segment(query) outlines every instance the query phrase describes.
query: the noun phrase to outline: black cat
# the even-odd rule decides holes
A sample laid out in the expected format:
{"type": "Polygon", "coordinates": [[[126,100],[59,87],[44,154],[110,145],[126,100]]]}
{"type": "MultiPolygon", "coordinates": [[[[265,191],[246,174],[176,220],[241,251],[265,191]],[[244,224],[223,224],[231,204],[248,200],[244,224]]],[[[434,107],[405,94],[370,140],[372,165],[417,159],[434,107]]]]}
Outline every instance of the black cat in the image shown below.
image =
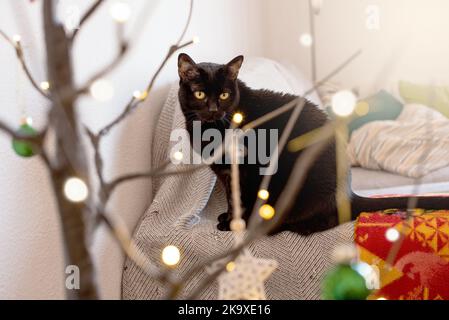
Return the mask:
{"type": "MultiPolygon", "coordinates": [[[[229,128],[232,115],[237,111],[244,115],[244,125],[284,105],[298,97],[288,94],[277,93],[267,90],[253,90],[237,78],[244,59],[243,56],[238,56],[226,65],[207,63],[196,64],[187,54],[180,54],[178,60],[178,68],[180,79],[179,99],[193,147],[193,121],[201,121],[202,132],[208,129],[218,129],[224,135],[225,129],[229,128]]],[[[304,185],[297,197],[294,205],[281,226],[276,232],[287,230],[306,235],[337,226],[336,189],[337,184],[336,171],[336,154],[335,141],[332,141],[318,157],[309,171],[304,185]]],[[[260,171],[261,164],[240,164],[240,180],[242,205],[245,211],[244,217],[246,221],[255,203],[262,178],[260,171]]],[[[352,219],[356,218],[360,212],[370,212],[394,208],[403,209],[407,208],[408,199],[404,197],[380,199],[363,198],[348,190],[352,206],[352,219]]],[[[283,189],[295,162],[300,153],[294,153],[284,150],[279,156],[278,171],[273,177],[268,191],[270,195],[268,203],[274,205],[283,189]]],[[[326,124],[329,120],[326,114],[310,102],[307,102],[289,138],[294,138],[326,124]]],[[[230,203],[230,166],[225,164],[213,164],[210,166],[227,188],[228,203],[230,203]]],[[[449,209],[449,198],[434,198],[419,198],[419,206],[428,209],[449,209]]],[[[257,128],[260,129],[278,129],[280,137],[292,112],[287,112],[257,128]]],[[[219,217],[218,229],[223,231],[228,230],[231,216],[231,209],[219,217]]],[[[208,143],[203,143],[194,150],[199,154],[208,143]]]]}

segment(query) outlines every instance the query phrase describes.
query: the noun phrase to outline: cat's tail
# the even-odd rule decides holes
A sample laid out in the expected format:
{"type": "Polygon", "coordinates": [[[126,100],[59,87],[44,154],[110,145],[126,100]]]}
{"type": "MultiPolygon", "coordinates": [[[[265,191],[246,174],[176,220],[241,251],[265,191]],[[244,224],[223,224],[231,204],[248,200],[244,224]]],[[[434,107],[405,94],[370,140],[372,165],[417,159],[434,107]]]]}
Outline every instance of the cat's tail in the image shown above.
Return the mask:
{"type": "MultiPolygon", "coordinates": [[[[359,196],[353,193],[351,198],[352,212],[352,219],[354,220],[363,212],[372,212],[393,209],[407,210],[410,197],[398,197],[376,198],[368,198],[359,196]]],[[[417,197],[417,203],[416,208],[428,210],[449,210],[449,194],[448,197],[443,197],[425,196],[417,197]]]]}

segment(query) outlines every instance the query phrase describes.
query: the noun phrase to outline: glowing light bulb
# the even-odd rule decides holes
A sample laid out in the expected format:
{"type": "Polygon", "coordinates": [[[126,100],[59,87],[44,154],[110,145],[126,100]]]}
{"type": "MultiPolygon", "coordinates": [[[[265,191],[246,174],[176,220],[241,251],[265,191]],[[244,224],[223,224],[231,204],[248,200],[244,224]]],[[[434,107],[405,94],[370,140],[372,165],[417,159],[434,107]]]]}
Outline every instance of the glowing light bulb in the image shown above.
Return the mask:
{"type": "Polygon", "coordinates": [[[385,235],[387,240],[391,242],[395,242],[399,240],[400,236],[400,235],[399,231],[393,228],[391,228],[387,230],[385,235]]]}
{"type": "Polygon", "coordinates": [[[33,119],[31,117],[27,116],[25,117],[23,117],[20,122],[22,125],[25,124],[31,126],[33,125],[33,119]]]}
{"type": "Polygon", "coordinates": [[[241,232],[245,230],[246,228],[246,224],[245,220],[241,219],[233,219],[230,224],[230,229],[235,232],[241,232]]]}
{"type": "Polygon", "coordinates": [[[192,40],[193,43],[195,44],[199,44],[200,42],[200,38],[198,36],[194,36],[192,40]]]}
{"type": "Polygon", "coordinates": [[[308,47],[312,46],[313,42],[313,38],[309,33],[305,33],[300,36],[300,42],[304,47],[308,47]]]}
{"type": "Polygon", "coordinates": [[[103,79],[99,79],[92,84],[90,88],[90,92],[93,98],[99,101],[100,101],[104,102],[110,100],[114,95],[114,89],[112,85],[109,81],[103,79]]]}
{"type": "Polygon", "coordinates": [[[133,96],[135,99],[140,100],[145,100],[147,98],[148,94],[148,92],[146,91],[140,92],[142,91],[137,90],[135,92],[134,90],[133,96]]]}
{"type": "Polygon", "coordinates": [[[16,45],[18,43],[21,41],[21,36],[17,34],[16,34],[14,35],[13,35],[12,39],[14,43],[15,41],[16,45]]]}
{"type": "Polygon", "coordinates": [[[342,117],[346,117],[350,115],[354,112],[356,106],[357,100],[357,99],[353,92],[348,90],[344,90],[336,93],[332,98],[332,109],[335,114],[342,117]]]}
{"type": "Polygon", "coordinates": [[[258,197],[263,200],[268,200],[269,196],[269,192],[267,190],[263,189],[258,192],[258,197]]]}
{"type": "Polygon", "coordinates": [[[236,124],[241,124],[243,122],[243,118],[244,118],[242,114],[240,113],[235,113],[233,117],[233,122],[236,124]]]}
{"type": "Polygon", "coordinates": [[[78,178],[74,177],[67,179],[64,185],[64,194],[69,201],[77,203],[85,201],[87,199],[89,192],[88,193],[88,188],[84,181],[78,178]]]}
{"type": "Polygon", "coordinates": [[[349,263],[355,259],[357,258],[357,249],[355,245],[351,245],[347,244],[349,245],[340,245],[334,248],[332,252],[332,259],[335,263],[339,264],[344,263],[349,263]]]}
{"type": "Polygon", "coordinates": [[[48,81],[44,81],[40,83],[40,88],[45,91],[49,90],[50,88],[50,83],[48,81]]]}
{"type": "Polygon", "coordinates": [[[226,265],[226,269],[229,273],[230,272],[234,271],[236,266],[234,262],[230,262],[226,265]]]}
{"type": "Polygon", "coordinates": [[[165,247],[162,252],[162,260],[166,265],[170,266],[174,266],[179,263],[180,259],[180,253],[179,249],[175,246],[170,245],[170,246],[165,247]]]}
{"type": "Polygon", "coordinates": [[[127,3],[123,1],[117,1],[111,6],[110,10],[110,14],[114,21],[118,23],[124,23],[128,21],[131,15],[131,9],[128,3],[127,3]]]}
{"type": "Polygon", "coordinates": [[[383,297],[379,297],[379,298],[376,299],[378,300],[387,300],[387,299],[383,297]]]}
{"type": "Polygon", "coordinates": [[[271,206],[267,204],[264,205],[259,208],[259,215],[265,220],[270,220],[274,217],[275,213],[275,209],[271,206]]]}
{"type": "Polygon", "coordinates": [[[174,154],[173,152],[173,159],[177,161],[182,161],[184,156],[182,152],[178,151],[177,150],[174,154]]]}

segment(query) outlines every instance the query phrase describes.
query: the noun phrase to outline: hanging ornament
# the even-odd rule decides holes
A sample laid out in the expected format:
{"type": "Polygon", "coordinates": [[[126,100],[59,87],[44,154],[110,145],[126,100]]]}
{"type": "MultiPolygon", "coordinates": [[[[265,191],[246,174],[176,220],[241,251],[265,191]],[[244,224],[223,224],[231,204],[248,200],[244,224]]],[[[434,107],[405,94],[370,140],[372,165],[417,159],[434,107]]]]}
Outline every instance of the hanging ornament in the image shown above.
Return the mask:
{"type": "Polygon", "coordinates": [[[325,276],[322,288],[322,298],[325,300],[366,300],[370,292],[367,288],[365,279],[349,265],[345,264],[338,265],[325,276]]]}
{"type": "MultiPolygon", "coordinates": [[[[23,140],[17,139],[13,139],[12,144],[12,146],[16,154],[22,157],[27,158],[31,157],[35,155],[32,144],[29,142],[23,140]]],[[[29,118],[27,120],[23,121],[20,127],[17,132],[20,135],[28,136],[32,136],[37,134],[37,131],[32,127],[32,123],[29,118]]]]}
{"type": "Polygon", "coordinates": [[[355,246],[343,246],[337,248],[334,252],[334,261],[338,264],[325,275],[322,285],[322,299],[327,300],[366,300],[370,293],[370,291],[367,287],[367,280],[352,266],[357,265],[353,263],[357,255],[355,246]]]}
{"type": "MultiPolygon", "coordinates": [[[[33,122],[31,117],[27,116],[28,114],[26,108],[25,96],[24,91],[24,76],[22,68],[18,62],[17,66],[16,89],[16,94],[18,101],[18,105],[21,115],[20,126],[18,130],[17,129],[17,134],[23,136],[32,136],[37,134],[37,131],[32,127],[33,122]]],[[[12,147],[16,154],[22,157],[27,158],[34,156],[35,154],[32,143],[19,139],[13,139],[12,143],[12,147]]],[[[20,41],[20,36],[16,36],[19,37],[17,41],[20,41]]]]}
{"type": "Polygon", "coordinates": [[[277,260],[259,259],[251,255],[249,251],[245,250],[236,260],[235,262],[231,262],[226,265],[226,270],[218,279],[219,290],[218,297],[219,300],[265,300],[266,296],[264,284],[264,281],[267,280],[278,265],[277,260]]]}

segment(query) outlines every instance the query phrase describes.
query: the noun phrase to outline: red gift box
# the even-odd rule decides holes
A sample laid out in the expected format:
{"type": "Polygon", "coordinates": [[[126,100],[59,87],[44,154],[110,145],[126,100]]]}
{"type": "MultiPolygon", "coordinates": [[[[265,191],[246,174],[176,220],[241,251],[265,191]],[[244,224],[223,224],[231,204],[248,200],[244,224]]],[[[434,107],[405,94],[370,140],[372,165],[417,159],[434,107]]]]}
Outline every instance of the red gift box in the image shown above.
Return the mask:
{"type": "Polygon", "coordinates": [[[380,288],[371,295],[369,299],[376,299],[383,298],[393,300],[436,300],[440,299],[449,300],[449,211],[430,211],[416,210],[407,218],[406,212],[395,210],[374,213],[362,213],[356,223],[355,234],[355,240],[358,247],[361,260],[378,268],[380,279],[380,288]],[[402,242],[396,253],[391,250],[395,243],[388,240],[386,236],[387,231],[392,228],[399,231],[402,236],[397,241],[402,242]]]}

